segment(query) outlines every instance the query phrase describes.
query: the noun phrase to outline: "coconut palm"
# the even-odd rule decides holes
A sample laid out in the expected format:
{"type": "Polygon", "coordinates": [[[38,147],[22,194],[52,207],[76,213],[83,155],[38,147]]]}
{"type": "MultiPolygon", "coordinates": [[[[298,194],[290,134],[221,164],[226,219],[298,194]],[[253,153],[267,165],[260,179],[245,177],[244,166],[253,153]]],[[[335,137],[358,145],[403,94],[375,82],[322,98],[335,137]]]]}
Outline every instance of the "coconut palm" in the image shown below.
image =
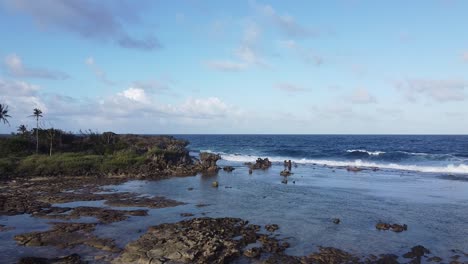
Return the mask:
{"type": "Polygon", "coordinates": [[[26,126],[23,124],[21,125],[17,128],[17,131],[22,135],[26,135],[26,134],[28,131],[27,126],[26,126]]]}
{"type": "Polygon", "coordinates": [[[8,106],[6,105],[0,104],[0,123],[2,120],[4,124],[8,124],[9,126],[9,121],[6,119],[11,117],[12,116],[8,115],[8,106]]]}
{"type": "Polygon", "coordinates": [[[37,123],[36,128],[36,154],[38,154],[39,148],[39,118],[42,117],[42,111],[40,109],[36,108],[33,111],[33,115],[30,116],[37,118],[36,119],[37,123]]]}

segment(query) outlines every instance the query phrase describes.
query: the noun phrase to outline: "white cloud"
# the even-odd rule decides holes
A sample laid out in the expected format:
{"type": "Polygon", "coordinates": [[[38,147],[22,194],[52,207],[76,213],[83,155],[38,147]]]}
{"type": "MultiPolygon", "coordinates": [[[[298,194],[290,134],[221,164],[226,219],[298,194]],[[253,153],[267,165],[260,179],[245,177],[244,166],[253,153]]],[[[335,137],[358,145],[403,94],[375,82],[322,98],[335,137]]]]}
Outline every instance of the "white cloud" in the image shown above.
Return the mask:
{"type": "Polygon", "coordinates": [[[212,60],[206,62],[206,65],[211,68],[216,70],[225,71],[239,71],[243,70],[247,68],[247,64],[244,63],[227,60],[212,60]]]}
{"type": "Polygon", "coordinates": [[[209,67],[216,70],[227,71],[239,71],[244,70],[254,65],[264,67],[269,67],[269,66],[262,57],[259,52],[256,46],[261,32],[259,27],[254,23],[249,23],[244,30],[242,39],[240,45],[234,50],[233,54],[236,59],[222,60],[214,60],[206,61],[205,64],[209,67]]]}
{"type": "Polygon", "coordinates": [[[309,37],[314,36],[318,34],[317,32],[307,27],[301,25],[295,21],[294,17],[288,14],[282,15],[278,14],[276,10],[270,5],[265,5],[253,3],[253,4],[257,11],[269,20],[280,32],[288,37],[301,38],[309,37]]]}
{"type": "Polygon", "coordinates": [[[418,99],[426,97],[439,102],[462,101],[466,99],[465,89],[468,88],[468,82],[462,79],[407,79],[395,82],[396,89],[403,92],[410,101],[417,101],[418,99]]]}
{"type": "Polygon", "coordinates": [[[358,88],[353,91],[354,92],[350,95],[349,99],[352,103],[359,104],[366,104],[375,103],[377,102],[376,98],[372,95],[371,95],[367,89],[362,88],[358,88]]]}
{"type": "Polygon", "coordinates": [[[189,98],[177,108],[177,112],[184,116],[188,117],[199,118],[212,118],[223,117],[227,115],[230,109],[230,107],[220,99],[216,97],[211,97],[207,98],[189,98]]]}
{"type": "Polygon", "coordinates": [[[115,85],[115,82],[109,79],[107,76],[106,72],[99,67],[96,63],[94,58],[90,56],[91,57],[86,58],[85,60],[85,64],[92,70],[96,77],[98,81],[99,81],[107,85],[111,86],[115,85]]]}
{"type": "Polygon", "coordinates": [[[130,87],[130,88],[119,93],[117,94],[133,101],[146,104],[150,102],[150,101],[144,90],[139,88],[130,87]]]}
{"type": "Polygon", "coordinates": [[[13,127],[17,120],[26,120],[29,115],[32,114],[32,109],[37,108],[47,111],[46,105],[39,95],[40,87],[23,81],[6,80],[0,78],[0,94],[2,95],[1,99],[2,103],[9,105],[10,111],[10,115],[12,116],[11,123],[13,127]]]}
{"type": "Polygon", "coordinates": [[[23,64],[22,59],[18,55],[14,54],[9,54],[5,59],[4,63],[7,71],[10,75],[14,77],[27,78],[37,78],[57,80],[61,80],[68,79],[69,75],[65,73],[58,71],[54,71],[46,69],[30,67],[23,64]]]}

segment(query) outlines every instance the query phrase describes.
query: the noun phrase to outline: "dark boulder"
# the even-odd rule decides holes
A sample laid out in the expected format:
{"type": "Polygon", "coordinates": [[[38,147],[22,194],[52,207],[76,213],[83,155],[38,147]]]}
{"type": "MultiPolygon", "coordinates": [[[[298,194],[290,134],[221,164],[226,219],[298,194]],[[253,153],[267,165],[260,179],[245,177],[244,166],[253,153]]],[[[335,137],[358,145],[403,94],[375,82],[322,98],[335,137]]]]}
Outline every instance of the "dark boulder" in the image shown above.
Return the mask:
{"type": "Polygon", "coordinates": [[[268,158],[262,159],[263,158],[258,158],[255,163],[255,164],[250,165],[250,168],[254,170],[257,169],[262,169],[264,170],[270,168],[272,165],[268,158]]]}

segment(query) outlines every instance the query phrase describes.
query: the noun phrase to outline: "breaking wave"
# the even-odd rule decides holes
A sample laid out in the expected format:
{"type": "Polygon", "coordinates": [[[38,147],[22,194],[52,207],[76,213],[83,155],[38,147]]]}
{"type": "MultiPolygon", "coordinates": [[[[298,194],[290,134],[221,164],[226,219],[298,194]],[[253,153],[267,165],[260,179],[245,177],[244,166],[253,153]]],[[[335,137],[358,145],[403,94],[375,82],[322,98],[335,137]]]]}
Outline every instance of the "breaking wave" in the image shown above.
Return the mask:
{"type": "MultiPolygon", "coordinates": [[[[364,161],[359,159],[346,161],[347,160],[318,159],[308,159],[304,158],[300,159],[295,159],[287,157],[268,157],[271,162],[282,162],[285,160],[291,160],[299,164],[309,164],[324,165],[334,167],[345,167],[349,166],[364,167],[377,167],[383,169],[387,169],[409,171],[414,171],[432,173],[463,174],[468,174],[468,164],[449,164],[445,166],[437,166],[415,165],[407,164],[385,163],[364,161]]],[[[260,156],[251,155],[247,155],[219,153],[222,157],[225,160],[233,162],[253,162],[260,156]]]]}

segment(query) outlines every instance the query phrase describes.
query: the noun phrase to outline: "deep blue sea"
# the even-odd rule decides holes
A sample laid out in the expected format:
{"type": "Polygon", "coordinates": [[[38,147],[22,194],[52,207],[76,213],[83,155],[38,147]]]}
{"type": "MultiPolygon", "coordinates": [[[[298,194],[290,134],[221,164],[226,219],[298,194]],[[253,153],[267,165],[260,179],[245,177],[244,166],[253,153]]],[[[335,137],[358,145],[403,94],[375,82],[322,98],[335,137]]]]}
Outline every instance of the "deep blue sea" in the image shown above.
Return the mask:
{"type": "Polygon", "coordinates": [[[224,160],[235,162],[245,162],[252,161],[258,157],[267,157],[272,161],[281,162],[286,159],[301,164],[316,164],[332,166],[353,166],[378,167],[382,169],[416,171],[434,173],[457,174],[468,174],[468,136],[446,135],[178,135],[177,137],[186,139],[190,141],[189,149],[193,152],[207,151],[221,154],[224,160]]]}

